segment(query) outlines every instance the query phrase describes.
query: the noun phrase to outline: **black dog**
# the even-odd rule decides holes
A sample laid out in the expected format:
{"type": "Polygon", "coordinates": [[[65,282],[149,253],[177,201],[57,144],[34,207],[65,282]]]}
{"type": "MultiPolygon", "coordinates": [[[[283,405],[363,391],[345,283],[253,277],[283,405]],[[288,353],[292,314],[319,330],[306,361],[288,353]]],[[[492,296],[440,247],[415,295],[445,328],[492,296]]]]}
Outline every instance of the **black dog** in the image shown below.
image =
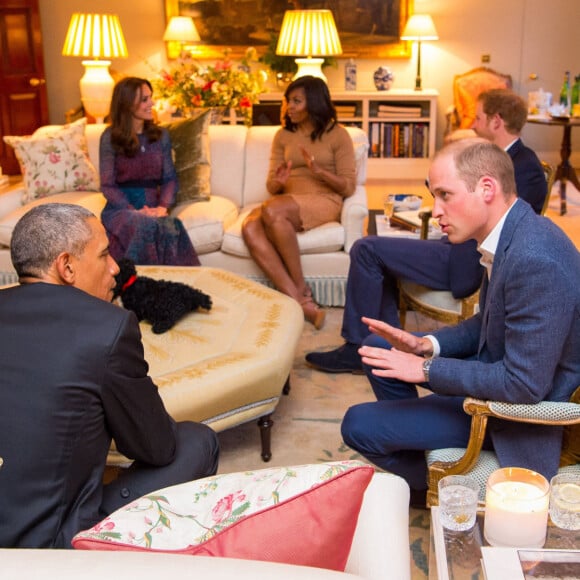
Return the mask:
{"type": "Polygon", "coordinates": [[[183,283],[155,279],[137,275],[135,265],[132,260],[124,258],[118,261],[120,271],[116,278],[117,284],[114,290],[114,299],[120,296],[124,307],[136,314],[139,321],[145,320],[151,323],[153,333],[160,334],[169,330],[186,314],[199,308],[210,310],[212,306],[211,298],[204,293],[183,283]]]}

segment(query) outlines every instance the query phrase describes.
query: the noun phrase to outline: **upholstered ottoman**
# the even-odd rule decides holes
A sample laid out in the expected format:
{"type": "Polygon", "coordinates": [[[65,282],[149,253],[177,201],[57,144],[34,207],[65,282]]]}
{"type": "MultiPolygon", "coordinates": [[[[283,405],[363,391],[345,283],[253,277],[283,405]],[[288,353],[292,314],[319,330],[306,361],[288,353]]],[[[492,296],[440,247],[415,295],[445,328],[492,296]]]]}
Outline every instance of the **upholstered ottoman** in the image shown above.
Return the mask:
{"type": "MultiPolygon", "coordinates": [[[[150,366],[150,374],[159,389],[168,412],[177,420],[192,420],[202,422],[219,431],[256,419],[260,428],[262,444],[262,457],[266,462],[271,458],[270,445],[271,414],[275,409],[284,389],[289,390],[288,381],[295,351],[304,323],[302,310],[294,300],[261,284],[220,269],[200,267],[140,266],[137,271],[140,275],[186,283],[210,295],[214,305],[209,312],[202,311],[190,313],[168,332],[156,336],[147,322],[141,323],[145,357],[150,366]]],[[[113,450],[107,459],[110,465],[122,464],[128,460],[113,450]]]]}

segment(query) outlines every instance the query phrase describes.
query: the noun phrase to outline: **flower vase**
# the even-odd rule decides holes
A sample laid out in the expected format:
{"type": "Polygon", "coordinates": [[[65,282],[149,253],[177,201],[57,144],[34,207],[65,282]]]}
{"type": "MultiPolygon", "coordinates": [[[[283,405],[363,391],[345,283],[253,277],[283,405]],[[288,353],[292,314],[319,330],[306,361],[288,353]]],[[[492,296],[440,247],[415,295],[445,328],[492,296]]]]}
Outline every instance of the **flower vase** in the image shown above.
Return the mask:
{"type": "Polygon", "coordinates": [[[209,111],[210,124],[214,125],[218,125],[222,124],[225,115],[228,110],[228,108],[224,106],[220,107],[192,107],[192,108],[183,110],[183,115],[186,117],[195,117],[201,113],[209,111]]]}
{"type": "Polygon", "coordinates": [[[215,125],[222,125],[224,117],[229,110],[227,107],[224,106],[220,107],[210,107],[210,124],[215,125]]]}

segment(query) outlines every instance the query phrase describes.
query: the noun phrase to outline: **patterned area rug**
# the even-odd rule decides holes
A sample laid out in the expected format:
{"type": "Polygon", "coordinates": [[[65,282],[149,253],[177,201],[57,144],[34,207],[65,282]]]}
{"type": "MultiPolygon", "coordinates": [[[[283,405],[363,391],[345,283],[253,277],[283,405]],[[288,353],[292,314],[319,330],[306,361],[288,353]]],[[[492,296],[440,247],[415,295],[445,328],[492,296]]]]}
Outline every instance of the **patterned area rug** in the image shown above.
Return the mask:
{"type": "MultiPolygon", "coordinates": [[[[343,310],[339,308],[328,309],[325,327],[319,332],[306,323],[297,351],[291,377],[291,390],[289,395],[282,398],[273,416],[274,424],[272,431],[272,459],[268,464],[261,461],[259,431],[254,421],[220,433],[221,455],[219,473],[224,473],[275,466],[293,465],[356,458],[361,457],[343,443],[340,432],[340,424],[347,407],[357,403],[374,399],[367,377],[348,374],[328,374],[315,371],[305,363],[304,354],[316,350],[329,350],[341,344],[340,330],[343,310]]],[[[410,508],[410,536],[412,580],[422,580],[428,578],[429,530],[429,511],[410,508]]],[[[408,330],[431,330],[438,324],[412,312],[408,314],[408,330]]]]}

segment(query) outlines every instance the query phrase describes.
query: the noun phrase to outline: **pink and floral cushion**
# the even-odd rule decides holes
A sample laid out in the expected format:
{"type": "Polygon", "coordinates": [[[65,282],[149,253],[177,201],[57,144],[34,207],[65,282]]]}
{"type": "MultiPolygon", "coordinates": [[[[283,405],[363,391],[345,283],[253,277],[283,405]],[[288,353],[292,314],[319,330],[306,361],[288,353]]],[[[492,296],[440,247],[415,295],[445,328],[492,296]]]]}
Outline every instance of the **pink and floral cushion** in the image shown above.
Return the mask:
{"type": "Polygon", "coordinates": [[[22,200],[23,205],[33,200],[64,192],[81,191],[99,191],[99,181],[97,172],[89,158],[85,135],[86,117],[76,122],[31,136],[5,136],[4,141],[14,148],[24,179],[26,190],[22,200]]]}
{"type": "Polygon", "coordinates": [[[167,488],[143,497],[120,509],[92,528],[76,535],[72,542],[75,549],[154,551],[260,560],[324,568],[344,571],[364,494],[374,472],[373,467],[357,461],[344,461],[219,475],[167,488]]]}

